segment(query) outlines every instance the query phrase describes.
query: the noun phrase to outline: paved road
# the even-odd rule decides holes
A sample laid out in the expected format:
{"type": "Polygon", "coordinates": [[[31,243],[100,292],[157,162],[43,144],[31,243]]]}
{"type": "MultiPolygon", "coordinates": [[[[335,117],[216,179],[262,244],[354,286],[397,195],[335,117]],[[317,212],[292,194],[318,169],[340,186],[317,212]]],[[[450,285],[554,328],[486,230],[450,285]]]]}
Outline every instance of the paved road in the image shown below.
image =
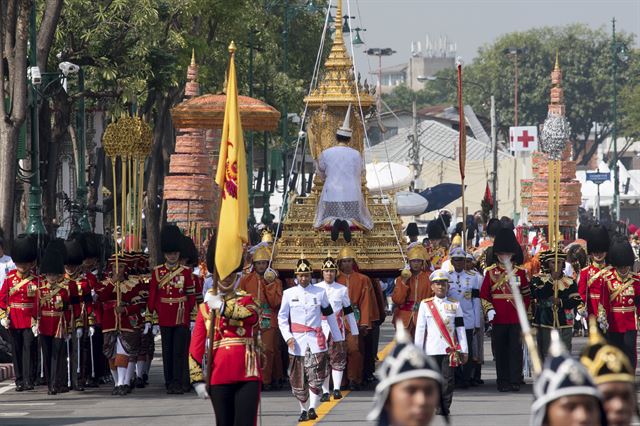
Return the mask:
{"type": "MultiPolygon", "coordinates": [[[[211,404],[196,399],[194,394],[178,396],[165,394],[161,382],[161,360],[158,353],[152,368],[150,386],[124,397],[110,396],[110,387],[104,386],[82,392],[71,392],[63,395],[47,396],[44,386],[33,392],[16,393],[11,383],[0,383],[0,422],[3,426],[18,425],[140,425],[148,424],[161,425],[213,425],[211,404]]],[[[455,390],[452,410],[452,424],[473,426],[492,425],[526,425],[529,421],[529,412],[532,399],[530,384],[523,387],[520,393],[498,393],[495,388],[495,372],[491,356],[489,342],[484,346],[488,361],[483,370],[484,386],[467,390],[455,390]]],[[[318,423],[322,425],[345,424],[351,426],[369,425],[364,419],[371,405],[372,392],[351,392],[336,405],[328,407],[325,403],[319,410],[320,415],[330,409],[318,423]]],[[[298,405],[289,391],[263,393],[262,416],[262,426],[284,426],[296,424],[298,405]]],[[[392,339],[391,325],[385,324],[381,337],[381,349],[392,339]]],[[[574,353],[578,353],[587,339],[574,337],[574,353]]],[[[437,425],[445,424],[438,420],[437,425]]]]}

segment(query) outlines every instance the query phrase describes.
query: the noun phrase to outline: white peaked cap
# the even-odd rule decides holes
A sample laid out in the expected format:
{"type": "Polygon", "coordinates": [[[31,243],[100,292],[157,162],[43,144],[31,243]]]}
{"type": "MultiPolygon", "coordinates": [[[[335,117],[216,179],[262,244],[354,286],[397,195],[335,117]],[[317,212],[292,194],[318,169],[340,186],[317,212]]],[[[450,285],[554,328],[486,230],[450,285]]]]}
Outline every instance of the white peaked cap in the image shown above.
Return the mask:
{"type": "Polygon", "coordinates": [[[349,104],[344,121],[342,125],[337,131],[337,135],[350,138],[352,135],[352,130],[350,126],[350,124],[351,104],[349,104]]]}

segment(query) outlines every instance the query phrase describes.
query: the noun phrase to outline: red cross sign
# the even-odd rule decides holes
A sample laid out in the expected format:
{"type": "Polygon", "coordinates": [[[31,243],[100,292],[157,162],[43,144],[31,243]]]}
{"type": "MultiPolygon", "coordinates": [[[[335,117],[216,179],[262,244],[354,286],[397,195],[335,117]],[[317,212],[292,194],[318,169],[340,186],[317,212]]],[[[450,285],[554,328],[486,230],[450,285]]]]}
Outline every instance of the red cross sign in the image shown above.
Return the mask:
{"type": "Polygon", "coordinates": [[[538,149],[538,130],[536,126],[521,126],[519,127],[510,127],[510,149],[515,152],[528,151],[534,151],[538,149]]]}

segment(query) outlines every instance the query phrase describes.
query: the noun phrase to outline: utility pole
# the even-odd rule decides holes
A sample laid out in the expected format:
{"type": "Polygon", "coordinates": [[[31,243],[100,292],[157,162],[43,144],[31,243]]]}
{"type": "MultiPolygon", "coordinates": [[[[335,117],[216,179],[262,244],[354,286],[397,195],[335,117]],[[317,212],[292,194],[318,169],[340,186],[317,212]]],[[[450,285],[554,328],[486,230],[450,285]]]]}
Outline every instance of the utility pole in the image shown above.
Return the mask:
{"type": "Polygon", "coordinates": [[[613,95],[612,109],[613,121],[612,131],[613,153],[613,165],[612,165],[614,181],[613,214],[613,219],[616,221],[620,220],[620,201],[618,155],[617,144],[617,66],[618,48],[616,40],[615,23],[615,18],[612,18],[612,73],[613,95]]]}
{"type": "MultiPolygon", "coordinates": [[[[46,234],[46,230],[42,218],[42,190],[40,184],[40,167],[39,144],[38,102],[39,95],[33,78],[30,83],[32,99],[31,100],[31,174],[29,194],[29,204],[28,223],[26,232],[30,234],[46,234]]],[[[37,67],[37,62],[36,7],[36,2],[33,0],[30,13],[30,49],[29,58],[31,67],[37,67]]]]}
{"type": "Polygon", "coordinates": [[[490,114],[491,128],[492,156],[493,154],[492,188],[493,198],[492,217],[497,217],[498,213],[498,200],[497,191],[498,187],[497,183],[498,171],[498,150],[497,137],[496,120],[495,99],[492,94],[491,98],[490,114]]]}
{"type": "Polygon", "coordinates": [[[82,232],[89,232],[91,229],[88,219],[87,208],[87,192],[88,194],[86,179],[86,142],[85,119],[84,81],[84,68],[78,69],[78,88],[81,95],[79,99],[77,115],[76,116],[77,138],[77,165],[78,163],[76,197],[80,207],[80,211],[79,226],[82,232]]]}

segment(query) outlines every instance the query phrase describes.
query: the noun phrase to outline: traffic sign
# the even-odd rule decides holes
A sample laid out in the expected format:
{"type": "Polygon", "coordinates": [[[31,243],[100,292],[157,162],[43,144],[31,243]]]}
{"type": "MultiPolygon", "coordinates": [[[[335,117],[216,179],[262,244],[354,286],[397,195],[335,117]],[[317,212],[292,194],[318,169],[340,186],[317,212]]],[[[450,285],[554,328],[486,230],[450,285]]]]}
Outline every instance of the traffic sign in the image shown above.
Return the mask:
{"type": "Polygon", "coordinates": [[[590,181],[597,185],[599,185],[609,180],[610,180],[610,172],[587,172],[586,175],[586,180],[590,181]]]}

